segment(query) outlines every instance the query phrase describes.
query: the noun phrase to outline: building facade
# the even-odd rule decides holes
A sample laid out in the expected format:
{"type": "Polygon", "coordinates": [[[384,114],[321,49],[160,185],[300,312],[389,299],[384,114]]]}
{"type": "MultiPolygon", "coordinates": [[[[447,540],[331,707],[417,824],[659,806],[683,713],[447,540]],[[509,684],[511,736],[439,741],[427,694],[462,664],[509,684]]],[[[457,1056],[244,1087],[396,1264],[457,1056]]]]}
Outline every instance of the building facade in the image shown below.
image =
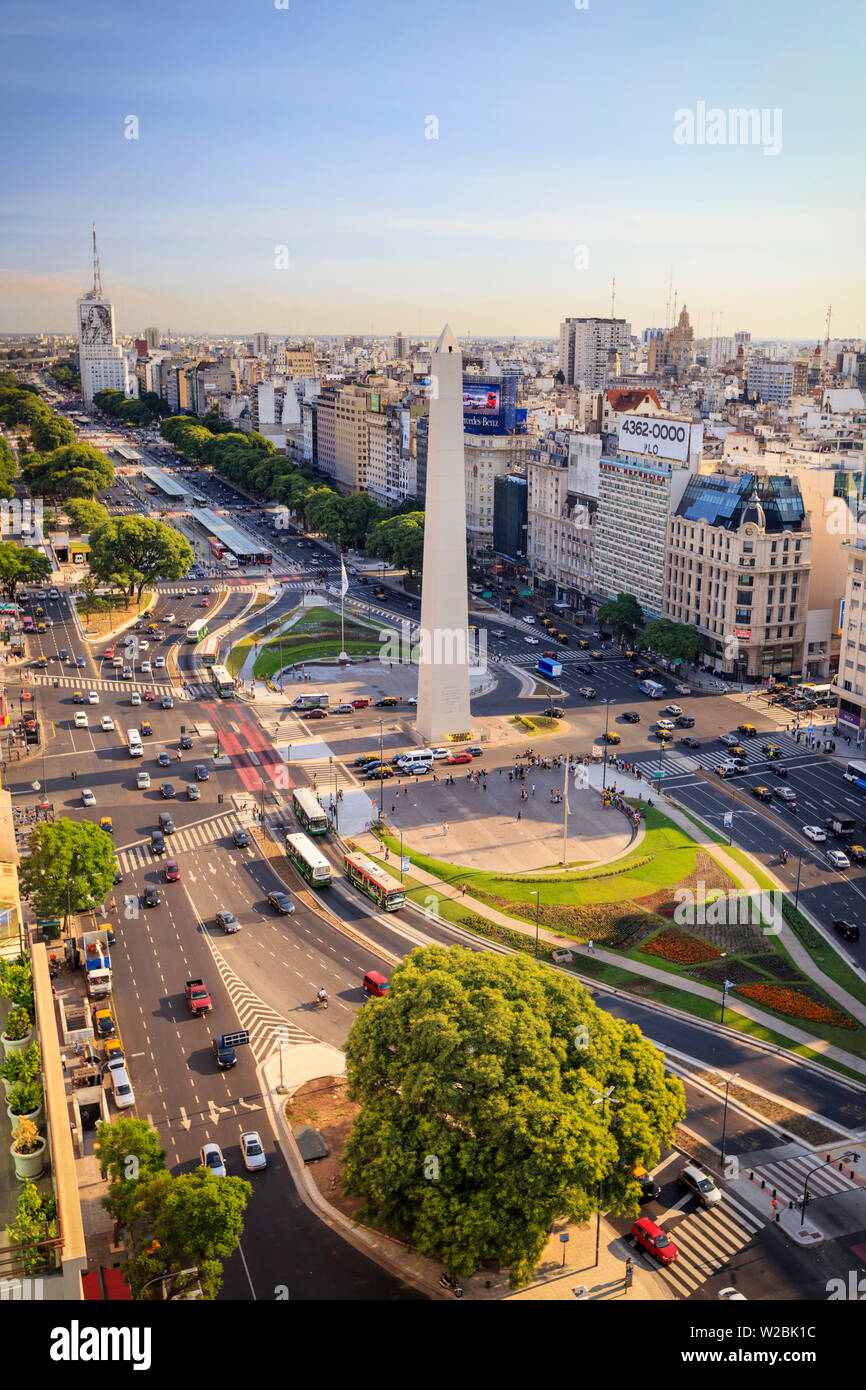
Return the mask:
{"type": "Polygon", "coordinates": [[[866,509],[861,508],[851,534],[842,544],[847,563],[846,593],[842,618],[842,638],[838,673],[834,687],[839,699],[837,718],[840,732],[853,740],[859,749],[866,741],[866,509]]]}
{"type": "Polygon", "coordinates": [[[509,474],[494,478],[493,541],[493,548],[497,555],[516,561],[525,560],[527,552],[528,510],[528,479],[522,475],[509,474]]]}
{"type": "Polygon", "coordinates": [[[495,478],[524,471],[526,459],[527,436],[518,434],[480,434],[463,432],[466,491],[466,520],[468,544],[471,552],[476,553],[493,547],[494,495],[495,478]]]}
{"type": "Polygon", "coordinates": [[[559,365],[567,386],[581,386],[596,390],[604,387],[610,374],[609,354],[618,353],[621,371],[628,371],[630,363],[630,326],[624,319],[588,317],[569,317],[560,324],[559,365]]]}

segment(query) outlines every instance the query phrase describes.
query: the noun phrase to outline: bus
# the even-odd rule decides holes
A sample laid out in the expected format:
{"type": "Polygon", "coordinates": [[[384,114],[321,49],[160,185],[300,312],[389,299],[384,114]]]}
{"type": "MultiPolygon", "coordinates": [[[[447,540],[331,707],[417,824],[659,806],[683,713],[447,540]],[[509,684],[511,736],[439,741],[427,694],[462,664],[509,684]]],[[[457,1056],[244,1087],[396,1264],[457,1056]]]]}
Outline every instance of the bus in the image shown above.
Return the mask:
{"type": "Polygon", "coordinates": [[[225,666],[213,665],[210,669],[211,678],[214,689],[219,698],[228,698],[233,696],[235,692],[235,682],[225,666]]]}
{"type": "Polygon", "coordinates": [[[648,679],[644,679],[639,682],[639,690],[651,698],[660,698],[664,693],[664,686],[658,682],[648,679]]]}
{"type": "Polygon", "coordinates": [[[212,666],[218,663],[219,657],[220,644],[219,639],[215,636],[209,636],[203,641],[199,650],[199,654],[202,662],[205,666],[212,666]]]}
{"type": "Polygon", "coordinates": [[[328,692],[310,692],[308,693],[299,695],[292,701],[292,709],[304,710],[314,708],[323,708],[327,709],[329,707],[330,699],[328,692]]]}
{"type": "Polygon", "coordinates": [[[292,801],[292,808],[302,827],[312,835],[319,835],[326,834],[330,827],[329,819],[314,793],[309,788],[298,788],[293,792],[292,801]]]}
{"type": "Polygon", "coordinates": [[[796,686],[794,693],[796,699],[803,699],[820,700],[830,696],[834,693],[830,683],[820,683],[808,682],[796,686]]]}
{"type": "Polygon", "coordinates": [[[317,849],[306,835],[302,833],[286,835],[286,851],[288,859],[307,881],[314,887],[323,887],[329,885],[332,880],[331,865],[324,855],[317,849]]]}
{"type": "Polygon", "coordinates": [[[259,548],[255,554],[254,563],[267,566],[271,565],[273,559],[272,552],[265,548],[259,548]]]}
{"type": "Polygon", "coordinates": [[[186,634],[186,641],[192,643],[196,643],[208,635],[208,619],[198,619],[191,624],[187,629],[186,634]]]}
{"type": "Polygon", "coordinates": [[[349,853],[344,856],[344,866],[347,879],[374,901],[378,906],[392,912],[405,904],[405,890],[400,881],[381,869],[365,856],[359,853],[349,853]]]}
{"type": "Polygon", "coordinates": [[[844,774],[845,780],[855,785],[862,791],[866,791],[866,762],[862,761],[854,761],[847,764],[844,774]]]}
{"type": "Polygon", "coordinates": [[[232,553],[226,550],[223,554],[221,562],[226,569],[233,570],[238,568],[238,560],[232,553]]]}

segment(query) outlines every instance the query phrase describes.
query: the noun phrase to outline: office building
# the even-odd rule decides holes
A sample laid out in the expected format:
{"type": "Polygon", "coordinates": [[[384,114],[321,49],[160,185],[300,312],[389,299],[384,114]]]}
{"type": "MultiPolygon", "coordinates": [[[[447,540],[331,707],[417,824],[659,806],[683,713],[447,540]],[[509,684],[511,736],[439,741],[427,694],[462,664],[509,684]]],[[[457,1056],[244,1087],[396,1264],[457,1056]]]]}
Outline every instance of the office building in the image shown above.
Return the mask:
{"type": "Polygon", "coordinates": [[[467,541],[471,552],[476,554],[493,546],[494,497],[495,478],[511,473],[519,473],[525,470],[527,438],[524,434],[480,434],[463,431],[464,453],[467,541]]]}
{"type": "Polygon", "coordinates": [[[544,434],[529,451],[527,462],[528,496],[528,528],[527,555],[535,586],[550,600],[581,609],[594,591],[594,527],[598,509],[599,476],[602,442],[599,437],[552,429],[544,434]]]}
{"type": "Polygon", "coordinates": [[[263,332],[258,332],[253,335],[252,346],[252,352],[255,357],[263,357],[267,355],[269,344],[269,335],[263,332]]]}
{"type": "Polygon", "coordinates": [[[493,539],[493,549],[497,555],[516,561],[525,560],[527,551],[528,509],[528,489],[527,478],[521,475],[509,474],[494,478],[493,539]]]}
{"type": "Polygon", "coordinates": [[[808,389],[808,364],[794,361],[774,361],[766,357],[754,357],[748,361],[746,369],[746,385],[750,395],[765,403],[774,402],[785,405],[792,395],[804,395],[808,389]]]}
{"type": "Polygon", "coordinates": [[[840,732],[853,741],[859,750],[866,741],[866,507],[861,505],[855,522],[842,544],[847,566],[845,601],[841,619],[842,632],[838,674],[834,685],[839,701],[837,718],[840,732]]]}
{"type": "Polygon", "coordinates": [[[559,364],[566,386],[582,386],[598,390],[605,386],[609,373],[609,354],[613,352],[619,355],[621,370],[627,371],[630,364],[630,326],[624,319],[587,317],[569,317],[560,325],[559,364]]]}
{"type": "Polygon", "coordinates": [[[153,352],[159,349],[160,345],[160,330],[156,327],[147,327],[145,330],[145,339],[148,352],[153,352]]]}
{"type": "Polygon", "coordinates": [[[128,396],[130,389],[127,364],[123,348],[116,341],[114,309],[103,293],[94,225],[93,232],[93,286],[77,303],[78,351],[82,398],[84,405],[90,405],[98,392],[109,389],[121,391],[128,396]]]}

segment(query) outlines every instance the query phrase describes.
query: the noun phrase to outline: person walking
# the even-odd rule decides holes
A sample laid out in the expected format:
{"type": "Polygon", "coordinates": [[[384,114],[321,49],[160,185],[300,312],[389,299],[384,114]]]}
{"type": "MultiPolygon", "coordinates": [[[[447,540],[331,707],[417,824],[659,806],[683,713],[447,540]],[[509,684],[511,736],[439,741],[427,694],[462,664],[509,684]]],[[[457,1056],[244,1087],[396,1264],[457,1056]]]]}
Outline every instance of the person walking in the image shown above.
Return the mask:
{"type": "Polygon", "coordinates": [[[594,953],[594,943],[591,937],[588,942],[588,948],[589,952],[594,953]]]}
{"type": "Polygon", "coordinates": [[[443,823],[443,834],[447,836],[449,828],[448,823],[443,823]]]}
{"type": "Polygon", "coordinates": [[[522,811],[519,809],[517,813],[517,818],[516,816],[517,821],[520,821],[522,817],[522,811]]]}

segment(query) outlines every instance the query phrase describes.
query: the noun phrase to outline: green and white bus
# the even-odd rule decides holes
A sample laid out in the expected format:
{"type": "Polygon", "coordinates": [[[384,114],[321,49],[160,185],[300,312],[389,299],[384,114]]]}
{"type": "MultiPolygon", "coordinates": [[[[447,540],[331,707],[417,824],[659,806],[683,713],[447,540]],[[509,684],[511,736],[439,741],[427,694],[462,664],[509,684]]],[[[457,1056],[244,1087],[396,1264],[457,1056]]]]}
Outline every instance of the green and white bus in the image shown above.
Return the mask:
{"type": "Polygon", "coordinates": [[[208,635],[208,619],[200,619],[195,621],[187,628],[186,635],[186,641],[190,643],[196,643],[208,635]]]}
{"type": "Polygon", "coordinates": [[[314,793],[309,788],[298,788],[293,792],[292,801],[292,807],[298,820],[303,828],[311,835],[322,835],[327,833],[330,827],[329,818],[314,793]]]}
{"type": "Polygon", "coordinates": [[[306,835],[302,833],[286,835],[286,853],[290,861],[312,887],[320,888],[329,885],[332,880],[331,865],[325,856],[317,849],[306,835]]]}
{"type": "Polygon", "coordinates": [[[344,866],[347,879],[362,891],[378,905],[388,911],[394,911],[405,904],[405,889],[402,883],[380,868],[364,855],[357,853],[351,853],[344,856],[344,866]]]}
{"type": "Polygon", "coordinates": [[[225,666],[215,665],[210,668],[211,680],[218,698],[231,698],[235,692],[235,685],[234,680],[225,666]]]}

